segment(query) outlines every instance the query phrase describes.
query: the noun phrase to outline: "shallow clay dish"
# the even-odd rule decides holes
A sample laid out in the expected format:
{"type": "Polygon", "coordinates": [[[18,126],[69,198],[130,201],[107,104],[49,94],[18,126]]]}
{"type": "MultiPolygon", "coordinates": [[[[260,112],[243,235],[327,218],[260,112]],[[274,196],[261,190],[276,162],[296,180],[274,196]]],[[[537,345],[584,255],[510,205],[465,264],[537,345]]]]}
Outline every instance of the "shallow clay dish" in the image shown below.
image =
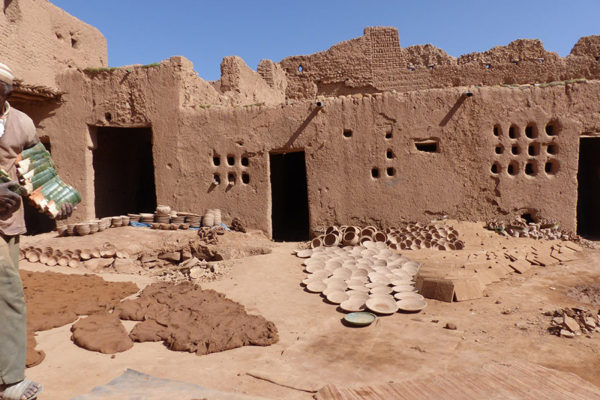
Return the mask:
{"type": "Polygon", "coordinates": [[[368,312],[355,312],[345,315],[344,320],[349,324],[355,326],[368,326],[377,319],[376,315],[368,312]]]}
{"type": "Polygon", "coordinates": [[[339,304],[347,300],[348,300],[348,296],[344,291],[340,290],[337,290],[329,292],[326,296],[328,302],[335,304],[339,304]]]}
{"type": "Polygon", "coordinates": [[[370,293],[373,294],[389,294],[392,292],[392,288],[391,288],[388,286],[377,286],[372,288],[371,287],[370,293]]]}
{"type": "Polygon", "coordinates": [[[363,299],[350,297],[350,298],[341,303],[340,306],[341,309],[346,312],[356,312],[363,311],[365,308],[365,300],[363,299]]]}
{"type": "Polygon", "coordinates": [[[306,287],[308,291],[315,293],[319,293],[326,289],[327,285],[321,281],[314,281],[309,283],[306,287]]]}
{"type": "Polygon", "coordinates": [[[396,302],[399,309],[406,312],[418,312],[424,309],[427,304],[425,300],[416,298],[410,298],[406,299],[400,300],[396,302]]]}
{"type": "Polygon", "coordinates": [[[425,300],[425,298],[420,294],[416,292],[402,292],[398,293],[394,293],[394,298],[397,300],[412,299],[416,299],[425,300]]]}
{"type": "Polygon", "coordinates": [[[324,269],[324,265],[318,263],[315,263],[307,265],[305,269],[307,272],[314,273],[318,271],[320,271],[324,269]]]}
{"type": "Polygon", "coordinates": [[[392,290],[397,293],[409,292],[413,292],[417,289],[412,285],[410,284],[407,284],[403,285],[398,285],[393,287],[392,290]]]}
{"type": "Polygon", "coordinates": [[[370,298],[366,300],[365,304],[368,309],[376,313],[381,314],[392,314],[398,311],[398,306],[392,296],[375,296],[370,298]]]}
{"type": "Polygon", "coordinates": [[[363,285],[357,285],[355,286],[349,286],[348,288],[351,290],[353,290],[364,293],[368,293],[370,289],[363,285]]]}
{"type": "Polygon", "coordinates": [[[297,257],[304,258],[310,258],[313,253],[313,251],[309,249],[302,249],[304,250],[299,250],[296,254],[297,257]]]}

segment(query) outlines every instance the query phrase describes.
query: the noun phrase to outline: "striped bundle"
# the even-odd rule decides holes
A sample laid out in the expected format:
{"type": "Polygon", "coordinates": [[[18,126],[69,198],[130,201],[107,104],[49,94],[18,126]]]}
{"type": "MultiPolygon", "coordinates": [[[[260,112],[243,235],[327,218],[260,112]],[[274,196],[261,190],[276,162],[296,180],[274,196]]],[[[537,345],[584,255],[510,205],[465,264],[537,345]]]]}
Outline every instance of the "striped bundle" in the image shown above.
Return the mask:
{"type": "Polygon", "coordinates": [[[30,202],[42,212],[46,213],[54,218],[58,215],[63,204],[68,203],[75,205],[81,202],[81,196],[77,190],[63,182],[58,175],[49,153],[41,142],[28,149],[22,151],[17,157],[16,164],[20,187],[13,189],[16,193],[29,198],[30,202]]]}

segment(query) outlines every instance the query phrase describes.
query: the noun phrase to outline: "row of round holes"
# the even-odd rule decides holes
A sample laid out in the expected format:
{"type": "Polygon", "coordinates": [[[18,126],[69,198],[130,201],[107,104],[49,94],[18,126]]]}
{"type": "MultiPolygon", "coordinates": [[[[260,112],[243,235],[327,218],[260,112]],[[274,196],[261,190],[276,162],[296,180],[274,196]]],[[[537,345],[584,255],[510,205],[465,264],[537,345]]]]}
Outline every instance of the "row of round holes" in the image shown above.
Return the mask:
{"type": "MultiPolygon", "coordinates": [[[[227,173],[228,185],[231,185],[229,186],[235,185],[236,179],[236,174],[233,172],[227,173]]],[[[241,175],[241,180],[243,184],[249,184],[250,182],[250,177],[248,173],[244,171],[241,175]]],[[[215,173],[213,176],[213,183],[218,186],[221,182],[221,178],[219,173],[215,173]]]]}
{"type": "MultiPolygon", "coordinates": [[[[235,156],[233,155],[228,155],[227,158],[227,163],[230,167],[231,166],[235,165],[235,156]]],[[[219,155],[215,155],[214,157],[213,155],[213,165],[216,166],[220,166],[221,162],[221,159],[219,155]]],[[[249,166],[249,161],[247,157],[242,157],[240,160],[241,165],[245,167],[249,166]]]]}
{"type": "MultiPolygon", "coordinates": [[[[540,154],[540,150],[541,144],[536,142],[528,145],[528,156],[536,156],[540,154]]],[[[554,143],[549,143],[546,148],[546,152],[550,155],[554,155],[558,154],[558,145],[554,143]]],[[[517,155],[521,154],[521,150],[520,146],[516,145],[511,145],[511,152],[513,155],[517,155]]],[[[504,147],[502,144],[498,144],[495,148],[495,153],[499,155],[504,153],[504,147]]]]}
{"type": "MultiPolygon", "coordinates": [[[[343,132],[343,136],[347,139],[351,138],[353,134],[352,130],[348,129],[344,129],[343,132]]],[[[385,139],[388,140],[392,139],[393,136],[391,131],[389,131],[385,133],[385,139]]]]}
{"type": "MultiPolygon", "coordinates": [[[[380,178],[380,169],[377,167],[373,167],[371,171],[371,174],[372,178],[376,179],[380,178]]],[[[391,177],[395,176],[396,172],[396,169],[392,167],[388,167],[384,170],[386,171],[386,176],[391,177]]]]}
{"type": "MultiPolygon", "coordinates": [[[[525,129],[525,134],[527,138],[534,139],[539,136],[538,130],[536,124],[528,124],[525,129]]],[[[519,127],[513,124],[509,128],[509,139],[518,139],[519,135],[518,133],[519,127]]],[[[548,136],[555,136],[557,133],[553,122],[549,122],[545,127],[545,131],[548,136]]],[[[493,132],[494,136],[499,137],[501,133],[501,127],[498,125],[494,125],[493,132]]]]}
{"type": "MultiPolygon", "coordinates": [[[[555,175],[558,171],[559,168],[558,161],[554,159],[551,159],[546,162],[544,166],[544,170],[547,175],[555,175]]],[[[535,175],[539,172],[536,163],[532,161],[528,161],[525,165],[525,169],[524,170],[525,174],[531,176],[535,175]]],[[[520,164],[515,161],[511,161],[507,168],[507,173],[512,176],[517,175],[520,171],[520,164]]],[[[499,174],[501,168],[499,162],[494,162],[491,168],[491,172],[495,175],[499,174]]]]}

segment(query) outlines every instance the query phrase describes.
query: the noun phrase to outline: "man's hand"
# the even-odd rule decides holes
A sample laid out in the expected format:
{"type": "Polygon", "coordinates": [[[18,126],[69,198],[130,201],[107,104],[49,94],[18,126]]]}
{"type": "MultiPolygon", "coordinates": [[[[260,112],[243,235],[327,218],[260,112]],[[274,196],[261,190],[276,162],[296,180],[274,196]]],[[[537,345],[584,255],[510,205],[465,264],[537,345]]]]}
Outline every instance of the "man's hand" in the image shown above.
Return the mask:
{"type": "Polygon", "coordinates": [[[19,195],[10,190],[10,188],[18,184],[14,181],[10,181],[5,183],[0,184],[0,219],[6,219],[13,215],[12,214],[18,210],[21,204],[21,199],[19,195]]]}
{"type": "Polygon", "coordinates": [[[71,215],[74,210],[74,206],[70,203],[65,203],[63,204],[62,204],[60,212],[58,214],[55,219],[59,220],[67,218],[71,215]]]}

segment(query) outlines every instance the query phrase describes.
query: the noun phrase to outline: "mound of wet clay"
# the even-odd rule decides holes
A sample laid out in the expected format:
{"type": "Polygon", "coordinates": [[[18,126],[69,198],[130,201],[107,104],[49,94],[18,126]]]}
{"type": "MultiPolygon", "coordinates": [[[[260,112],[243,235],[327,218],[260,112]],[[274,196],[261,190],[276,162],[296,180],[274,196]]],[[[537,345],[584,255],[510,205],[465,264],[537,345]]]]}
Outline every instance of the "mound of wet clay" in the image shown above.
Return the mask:
{"type": "Polygon", "coordinates": [[[247,345],[267,346],[278,342],[278,333],[275,325],[261,316],[247,314],[245,308],[240,304],[228,299],[222,294],[212,290],[204,290],[189,282],[179,284],[163,283],[153,284],[144,289],[137,299],[123,301],[114,309],[121,319],[139,321],[129,335],[136,342],[161,341],[171,350],[193,352],[200,355],[223,351],[247,345]]]}
{"type": "Polygon", "coordinates": [[[138,286],[130,282],[107,282],[95,275],[69,275],[50,272],[39,272],[21,271],[21,276],[24,288],[27,310],[27,329],[28,335],[27,358],[26,363],[28,367],[35,366],[44,360],[44,352],[36,350],[35,332],[47,330],[69,324],[77,320],[79,315],[87,315],[110,310],[124,298],[139,291],[138,286]]]}
{"type": "Polygon", "coordinates": [[[125,351],[133,347],[133,343],[121,321],[117,315],[104,312],[104,313],[95,314],[81,319],[74,324],[71,329],[73,342],[80,347],[88,350],[100,352],[106,354],[113,354],[125,351]]]}

